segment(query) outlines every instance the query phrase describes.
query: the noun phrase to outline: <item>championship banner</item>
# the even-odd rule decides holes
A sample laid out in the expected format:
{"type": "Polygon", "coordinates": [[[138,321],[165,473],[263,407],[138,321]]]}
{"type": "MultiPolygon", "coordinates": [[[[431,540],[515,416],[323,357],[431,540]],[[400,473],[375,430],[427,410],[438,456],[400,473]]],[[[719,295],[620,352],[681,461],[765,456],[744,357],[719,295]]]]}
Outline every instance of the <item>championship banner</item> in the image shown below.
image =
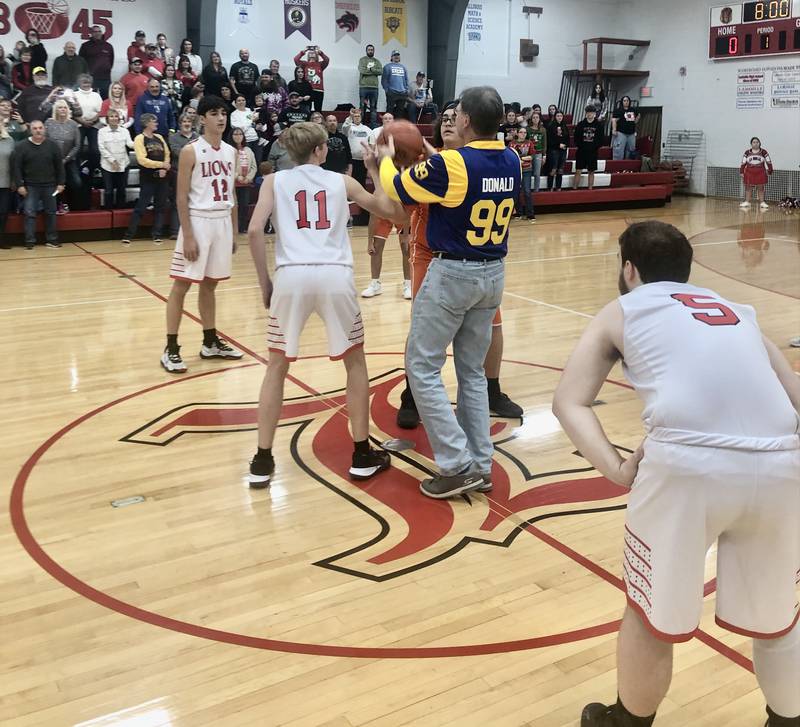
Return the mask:
{"type": "Polygon", "coordinates": [[[311,0],[284,0],[285,39],[298,30],[311,41],[311,12],[310,8],[311,0]]]}
{"type": "Polygon", "coordinates": [[[336,35],[335,40],[337,42],[346,36],[352,37],[357,43],[361,44],[361,28],[360,23],[361,15],[360,0],[335,0],[336,35]]]}
{"type": "Polygon", "coordinates": [[[407,25],[406,4],[405,0],[383,0],[383,9],[382,13],[383,25],[383,44],[386,45],[393,41],[399,43],[404,46],[407,46],[407,25]]]}

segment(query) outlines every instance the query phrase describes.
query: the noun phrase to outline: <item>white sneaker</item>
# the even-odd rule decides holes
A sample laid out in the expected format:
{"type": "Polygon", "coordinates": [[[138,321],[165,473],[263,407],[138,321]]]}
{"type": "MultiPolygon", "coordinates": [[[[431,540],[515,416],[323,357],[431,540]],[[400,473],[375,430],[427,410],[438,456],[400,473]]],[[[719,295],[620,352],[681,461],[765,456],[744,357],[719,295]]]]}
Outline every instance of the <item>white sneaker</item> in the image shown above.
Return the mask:
{"type": "Polygon", "coordinates": [[[769,208],[769,207],[768,203],[764,202],[761,202],[759,206],[760,206],[760,209],[765,210],[769,208]]]}
{"type": "Polygon", "coordinates": [[[370,298],[382,294],[382,287],[380,281],[381,280],[373,279],[370,283],[368,287],[361,292],[361,296],[365,298],[370,298]]]}
{"type": "Polygon", "coordinates": [[[739,204],[740,208],[746,208],[750,207],[750,202],[746,200],[739,204]]]}
{"type": "Polygon", "coordinates": [[[792,339],[788,342],[791,347],[800,348],[800,337],[797,337],[792,339]]]}
{"type": "Polygon", "coordinates": [[[411,280],[403,280],[403,298],[406,300],[412,300],[411,280]]]}
{"type": "Polygon", "coordinates": [[[179,352],[170,354],[166,349],[162,355],[160,360],[161,364],[165,370],[171,373],[184,373],[188,370],[181,357],[179,352]]]}
{"type": "Polygon", "coordinates": [[[232,347],[225,341],[217,337],[211,346],[202,345],[200,352],[201,358],[207,359],[212,358],[235,359],[239,359],[243,357],[243,353],[232,347]]]}

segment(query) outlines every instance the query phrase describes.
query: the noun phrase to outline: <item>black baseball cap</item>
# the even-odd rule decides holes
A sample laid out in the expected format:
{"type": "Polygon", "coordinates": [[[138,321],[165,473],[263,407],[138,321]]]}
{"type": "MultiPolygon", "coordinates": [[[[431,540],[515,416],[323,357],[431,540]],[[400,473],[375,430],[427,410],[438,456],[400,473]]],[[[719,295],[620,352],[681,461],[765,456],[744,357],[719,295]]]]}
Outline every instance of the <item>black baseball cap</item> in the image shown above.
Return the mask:
{"type": "Polygon", "coordinates": [[[135,37],[145,37],[146,35],[146,33],[142,30],[137,30],[135,34],[135,37]]]}

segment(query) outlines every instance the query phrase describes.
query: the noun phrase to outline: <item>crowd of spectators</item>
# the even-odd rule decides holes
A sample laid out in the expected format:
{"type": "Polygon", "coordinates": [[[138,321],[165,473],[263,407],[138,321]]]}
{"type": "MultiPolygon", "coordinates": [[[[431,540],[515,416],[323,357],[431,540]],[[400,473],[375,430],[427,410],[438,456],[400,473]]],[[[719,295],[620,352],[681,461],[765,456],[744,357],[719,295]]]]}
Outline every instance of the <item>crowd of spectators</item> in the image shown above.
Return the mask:
{"type": "MultiPolygon", "coordinates": [[[[156,211],[155,233],[177,235],[177,216],[167,216],[176,182],[180,149],[201,133],[196,108],[205,93],[222,97],[229,109],[225,139],[238,149],[237,197],[245,215],[253,186],[267,170],[283,170],[293,164],[280,138],[283,130],[302,120],[323,124],[329,131],[329,157],[325,167],[366,181],[362,142],[375,143],[377,127],[399,117],[416,122],[439,113],[432,94],[432,83],[421,70],[412,78],[395,49],[385,64],[375,56],[375,45],[369,44],[354,71],[358,79],[358,106],[343,103],[335,109],[350,112],[341,127],[333,114],[324,115],[325,73],[331,58],[317,45],[308,45],[295,55],[287,81],[276,58],[260,70],[246,47],[239,50],[238,59],[227,68],[218,52],[210,51],[205,63],[187,37],[173,48],[162,32],[151,42],[141,29],[125,49],[127,72],[113,79],[115,52],[99,25],[91,27],[91,37],[79,46],[66,41],[62,54],[50,60],[34,29],[7,54],[0,46],[0,241],[9,209],[22,208],[35,215],[39,205],[27,202],[26,196],[43,197],[27,188],[43,183],[21,184],[13,145],[34,144],[33,125],[41,121],[43,137],[58,151],[62,170],[46,183],[56,191],[51,213],[60,214],[89,208],[92,188],[103,188],[103,207],[113,209],[128,206],[128,184],[132,150],[139,172],[139,198],[125,239],[135,234],[141,215],[149,205],[156,211]],[[386,96],[386,112],[379,118],[378,103],[381,89],[386,96]]],[[[522,159],[526,201],[539,186],[540,174],[546,174],[549,186],[559,190],[571,131],[552,105],[546,117],[537,106],[525,110],[514,104],[500,130],[522,159]]],[[[614,145],[614,153],[629,154],[635,134],[628,105],[620,116],[615,110],[612,122],[620,143],[614,145]]],[[[608,112],[602,87],[598,86],[586,103],[593,106],[599,124],[608,112]]],[[[533,218],[533,202],[522,211],[533,218]]]]}

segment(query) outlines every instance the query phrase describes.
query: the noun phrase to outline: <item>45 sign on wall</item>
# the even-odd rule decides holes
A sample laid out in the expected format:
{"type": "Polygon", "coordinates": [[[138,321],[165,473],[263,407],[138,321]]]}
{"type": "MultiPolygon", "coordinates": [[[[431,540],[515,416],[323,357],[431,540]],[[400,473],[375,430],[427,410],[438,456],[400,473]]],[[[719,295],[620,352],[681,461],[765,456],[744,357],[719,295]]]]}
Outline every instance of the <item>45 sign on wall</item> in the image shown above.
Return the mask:
{"type": "Polygon", "coordinates": [[[13,19],[8,3],[0,0],[0,37],[17,30],[21,40],[30,29],[37,30],[42,41],[58,38],[65,34],[68,30],[84,39],[90,39],[90,30],[93,25],[98,25],[104,29],[104,36],[107,41],[113,35],[112,10],[81,8],[74,17],[70,26],[70,9],[67,0],[37,0],[22,3],[13,11],[13,19]]]}

